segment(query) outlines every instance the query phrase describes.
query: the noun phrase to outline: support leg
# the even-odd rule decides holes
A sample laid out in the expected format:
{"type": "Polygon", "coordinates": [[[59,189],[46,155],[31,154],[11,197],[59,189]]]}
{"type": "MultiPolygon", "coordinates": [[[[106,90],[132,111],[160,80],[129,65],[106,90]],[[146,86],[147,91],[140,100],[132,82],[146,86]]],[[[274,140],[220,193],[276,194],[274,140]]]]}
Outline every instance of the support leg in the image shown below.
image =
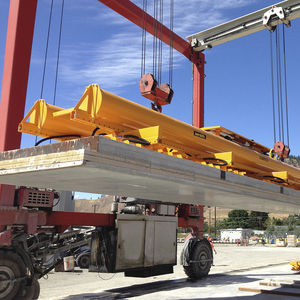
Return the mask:
{"type": "MultiPolygon", "coordinates": [[[[37,4],[37,0],[11,0],[10,5],[7,32],[6,48],[3,74],[2,89],[0,107],[0,152],[8,150],[16,149],[20,147],[21,135],[17,130],[18,124],[23,118],[25,105],[28,77],[33,36],[36,10],[37,4]]],[[[12,206],[14,199],[14,186],[0,185],[0,206],[12,206]]]]}

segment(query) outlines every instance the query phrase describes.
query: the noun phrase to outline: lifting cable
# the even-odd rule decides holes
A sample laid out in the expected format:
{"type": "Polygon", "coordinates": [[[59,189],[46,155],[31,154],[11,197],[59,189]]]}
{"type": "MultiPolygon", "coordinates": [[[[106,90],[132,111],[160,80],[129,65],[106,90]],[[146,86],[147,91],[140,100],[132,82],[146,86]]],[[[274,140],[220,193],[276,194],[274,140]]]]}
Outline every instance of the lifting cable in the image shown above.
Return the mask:
{"type": "Polygon", "coordinates": [[[271,67],[271,74],[272,96],[273,118],[274,144],[277,140],[277,138],[285,144],[285,136],[287,139],[287,144],[289,147],[289,133],[288,110],[287,83],[286,52],[285,30],[284,24],[282,24],[282,35],[280,30],[280,26],[278,25],[275,30],[275,58],[273,52],[274,44],[272,36],[272,32],[270,32],[270,45],[271,67]],[[277,98],[275,101],[275,94],[277,98]],[[277,131],[278,133],[278,138],[277,135],[277,131]],[[274,74],[276,71],[276,75],[274,74]]]}
{"type": "Polygon", "coordinates": [[[146,31],[147,13],[147,0],[143,0],[143,16],[142,33],[142,46],[141,63],[141,77],[145,74],[146,62],[146,36],[147,32],[146,31]]]}
{"type": "MultiPolygon", "coordinates": [[[[56,64],[55,77],[54,89],[53,100],[53,105],[55,105],[56,101],[56,93],[57,87],[58,71],[60,54],[62,30],[63,19],[64,7],[64,0],[62,0],[61,5],[61,12],[60,19],[59,34],[57,52],[56,64]]],[[[41,100],[43,97],[43,93],[45,77],[47,61],[48,57],[48,52],[50,35],[52,19],[53,11],[53,0],[51,2],[51,4],[49,17],[48,28],[46,46],[44,61],[43,72],[42,80],[41,93],[41,100]]],[[[81,136],[74,134],[76,135],[51,136],[53,137],[51,137],[45,138],[39,141],[37,141],[37,137],[36,135],[35,142],[35,146],[36,146],[43,142],[47,140],[50,140],[50,144],[52,138],[68,137],[79,137],[81,136]]],[[[43,116],[42,114],[42,118],[43,120],[43,116]]]]}
{"type": "Polygon", "coordinates": [[[275,111],[275,103],[274,86],[274,78],[273,61],[273,46],[272,33],[270,30],[270,50],[271,68],[271,80],[272,94],[272,98],[273,116],[273,128],[274,140],[274,144],[276,141],[276,127],[275,118],[276,120],[275,111]]]}
{"type": "Polygon", "coordinates": [[[44,60],[43,70],[42,81],[40,97],[41,100],[43,97],[43,92],[45,77],[46,68],[48,53],[49,39],[50,35],[51,23],[52,19],[53,5],[53,0],[51,0],[50,12],[49,17],[48,28],[47,37],[45,53],[44,60]]]}
{"type": "MultiPolygon", "coordinates": [[[[163,46],[161,38],[162,37],[163,25],[164,5],[163,0],[153,0],[153,17],[155,21],[153,23],[153,30],[152,53],[152,73],[157,82],[159,86],[162,81],[163,52],[163,46]]],[[[147,43],[146,39],[147,31],[146,32],[148,2],[147,0],[143,0],[142,31],[142,36],[141,65],[141,78],[146,72],[146,53],[147,43]]],[[[169,52],[169,84],[172,88],[173,70],[173,37],[174,15],[174,0],[170,0],[170,23],[169,27],[170,31],[169,52]]]]}
{"type": "Polygon", "coordinates": [[[54,94],[53,99],[53,105],[57,104],[56,103],[56,95],[57,85],[58,71],[60,55],[61,38],[62,32],[63,17],[64,9],[64,0],[62,0],[61,11],[60,20],[59,35],[57,51],[56,71],[55,76],[54,94]]]}
{"type": "Polygon", "coordinates": [[[172,89],[173,71],[173,36],[174,18],[174,0],[170,0],[170,38],[169,56],[169,84],[172,89]]]}
{"type": "MultiPolygon", "coordinates": [[[[158,22],[154,21],[153,26],[153,75],[156,79],[157,76],[156,71],[157,53],[157,23],[158,22]]],[[[157,19],[157,4],[158,0],[154,0],[153,3],[153,16],[156,21],[157,19]]]]}
{"type": "MultiPolygon", "coordinates": [[[[48,28],[47,35],[46,46],[44,60],[43,68],[42,79],[41,87],[40,98],[41,99],[43,98],[43,94],[45,78],[46,68],[48,53],[49,39],[50,35],[51,23],[52,19],[53,5],[53,0],[51,0],[51,3],[49,17],[48,28]]],[[[35,146],[37,143],[37,135],[35,138],[35,146]]],[[[42,120],[43,118],[43,110],[42,112],[42,120]]]]}
{"type": "Polygon", "coordinates": [[[159,11],[159,23],[160,21],[158,36],[158,51],[157,76],[157,80],[159,85],[161,84],[162,74],[162,42],[161,38],[162,34],[163,18],[163,0],[160,0],[159,11]]]}
{"type": "Polygon", "coordinates": [[[285,92],[285,103],[286,117],[287,135],[287,145],[289,145],[289,129],[288,112],[288,105],[287,88],[287,74],[286,69],[287,71],[286,64],[286,46],[285,31],[285,27],[283,24],[283,53],[284,71],[284,78],[285,88],[284,86],[285,92]]]}

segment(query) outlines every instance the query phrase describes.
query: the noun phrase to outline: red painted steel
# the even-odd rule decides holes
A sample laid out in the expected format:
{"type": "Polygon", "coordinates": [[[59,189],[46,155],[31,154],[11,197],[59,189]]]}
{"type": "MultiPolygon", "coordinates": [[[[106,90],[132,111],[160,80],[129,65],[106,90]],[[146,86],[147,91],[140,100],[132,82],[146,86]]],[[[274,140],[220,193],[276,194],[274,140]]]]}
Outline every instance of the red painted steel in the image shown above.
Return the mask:
{"type": "Polygon", "coordinates": [[[0,225],[27,225],[32,215],[37,215],[37,225],[45,225],[46,223],[46,212],[44,211],[31,211],[23,209],[19,209],[16,207],[5,207],[1,206],[0,209],[0,225]]]}
{"type": "Polygon", "coordinates": [[[5,231],[0,233],[0,246],[9,246],[11,245],[12,237],[13,230],[7,230],[5,231]]]}
{"type": "Polygon", "coordinates": [[[115,217],[113,214],[93,213],[66,212],[52,212],[48,215],[46,225],[51,226],[57,226],[55,225],[66,226],[76,225],[87,226],[96,226],[115,227],[115,217]]]}
{"type": "Polygon", "coordinates": [[[36,219],[36,225],[39,226],[69,226],[73,225],[90,226],[100,226],[113,227],[115,224],[115,218],[113,214],[91,213],[67,212],[54,212],[38,211],[23,209],[19,209],[15,207],[0,207],[0,225],[26,225],[31,222],[35,222],[33,219],[36,219]]]}
{"type": "MultiPolygon", "coordinates": [[[[194,62],[193,69],[193,126],[201,128],[204,127],[204,81],[205,75],[204,73],[205,57],[203,53],[199,53],[198,61],[194,62]]],[[[204,207],[199,205],[200,213],[200,218],[191,226],[196,235],[202,238],[204,227],[204,207]]],[[[189,223],[194,220],[189,219],[189,223]]]]}
{"type": "Polygon", "coordinates": [[[204,69],[205,59],[204,54],[201,53],[197,63],[196,62],[193,66],[193,126],[201,128],[202,127],[204,127],[204,77],[205,79],[204,69]]]}
{"type": "Polygon", "coordinates": [[[150,15],[144,12],[144,11],[129,0],[97,0],[107,6],[118,13],[138,26],[142,28],[144,27],[146,31],[153,35],[154,35],[168,45],[170,45],[170,38],[172,35],[172,47],[184,55],[190,60],[194,59],[192,49],[189,43],[175,33],[171,31],[165,26],[159,22],[150,15]]]}
{"type": "MultiPolygon", "coordinates": [[[[0,107],[0,152],[20,148],[21,134],[17,131],[18,124],[22,119],[24,114],[25,103],[29,69],[35,19],[37,0],[11,0],[10,3],[5,56],[3,74],[2,89],[0,107]]],[[[5,186],[3,184],[0,188],[0,206],[13,205],[14,197],[14,186],[5,186]]]]}

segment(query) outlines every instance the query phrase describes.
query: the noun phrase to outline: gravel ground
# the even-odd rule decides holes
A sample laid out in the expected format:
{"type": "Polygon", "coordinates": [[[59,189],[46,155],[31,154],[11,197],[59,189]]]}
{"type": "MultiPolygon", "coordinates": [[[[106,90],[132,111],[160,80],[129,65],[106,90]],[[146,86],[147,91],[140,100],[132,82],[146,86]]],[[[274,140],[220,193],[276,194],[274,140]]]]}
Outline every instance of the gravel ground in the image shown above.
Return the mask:
{"type": "MultiPolygon", "coordinates": [[[[47,280],[40,279],[41,291],[39,300],[66,299],[70,300],[89,299],[201,299],[243,299],[249,297],[257,299],[286,299],[281,296],[265,295],[238,291],[238,287],[258,286],[258,281],[264,279],[276,278],[288,280],[295,279],[299,276],[289,269],[288,261],[300,259],[300,252],[298,248],[285,248],[262,246],[237,247],[236,245],[215,245],[217,253],[214,264],[208,277],[202,280],[195,282],[191,282],[187,279],[181,265],[175,266],[173,274],[158,276],[147,278],[138,278],[124,277],[124,273],[112,274],[106,274],[90,273],[85,270],[76,269],[74,272],[64,273],[50,273],[47,280]]],[[[181,245],[178,246],[178,255],[180,255],[181,245]]],[[[287,297],[291,300],[295,297],[287,297]]]]}

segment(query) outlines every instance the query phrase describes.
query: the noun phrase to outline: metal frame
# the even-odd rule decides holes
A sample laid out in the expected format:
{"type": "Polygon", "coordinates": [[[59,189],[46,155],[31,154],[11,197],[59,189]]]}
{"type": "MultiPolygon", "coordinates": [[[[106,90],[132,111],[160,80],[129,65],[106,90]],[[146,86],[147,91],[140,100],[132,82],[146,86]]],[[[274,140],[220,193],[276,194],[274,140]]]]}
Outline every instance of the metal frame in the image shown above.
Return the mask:
{"type": "MultiPolygon", "coordinates": [[[[37,0],[15,0],[10,2],[5,57],[3,74],[1,100],[0,105],[0,152],[20,148],[21,135],[18,131],[18,124],[24,115],[25,104],[31,52],[37,3],[37,0]]],[[[0,185],[0,205],[12,206],[14,199],[14,186],[0,185]]]]}
{"type": "Polygon", "coordinates": [[[201,32],[193,34],[187,37],[194,51],[202,51],[235,39],[260,31],[266,28],[273,32],[277,25],[283,23],[290,27],[290,21],[299,17],[300,17],[300,0],[289,0],[280,2],[257,11],[222,24],[201,32]]]}
{"type": "MultiPolygon", "coordinates": [[[[20,148],[21,136],[17,131],[17,127],[24,114],[29,69],[37,2],[37,0],[11,0],[10,5],[4,68],[0,109],[0,152],[20,148]]],[[[199,127],[203,127],[204,123],[204,53],[195,53],[189,43],[161,24],[151,16],[145,13],[137,6],[128,0],[98,0],[102,3],[134,23],[139,27],[143,27],[143,19],[146,14],[146,22],[145,27],[148,32],[153,35],[155,26],[161,26],[162,32],[157,37],[170,46],[170,39],[172,36],[172,47],[188,58],[194,65],[193,72],[194,76],[193,95],[193,125],[199,127]]],[[[13,210],[9,213],[15,216],[14,223],[20,218],[27,224],[32,223],[28,215],[24,220],[18,211],[13,209],[14,194],[15,186],[0,185],[0,208],[9,207],[13,210]]],[[[77,214],[69,215],[69,226],[73,221],[78,225],[83,225],[78,223],[77,214]]],[[[59,216],[57,220],[62,224],[67,213],[63,212],[59,216]]],[[[5,222],[0,222],[0,231],[3,230],[5,224],[12,224],[5,222]]],[[[35,219],[34,225],[37,221],[38,213],[30,216],[35,219]]],[[[201,232],[203,225],[203,218],[201,217],[202,226],[199,227],[201,232]]],[[[47,219],[52,218],[52,214],[47,215],[47,219]]],[[[86,224],[85,219],[81,219],[84,224],[86,224]]],[[[87,219],[91,222],[90,215],[87,219]]]]}

